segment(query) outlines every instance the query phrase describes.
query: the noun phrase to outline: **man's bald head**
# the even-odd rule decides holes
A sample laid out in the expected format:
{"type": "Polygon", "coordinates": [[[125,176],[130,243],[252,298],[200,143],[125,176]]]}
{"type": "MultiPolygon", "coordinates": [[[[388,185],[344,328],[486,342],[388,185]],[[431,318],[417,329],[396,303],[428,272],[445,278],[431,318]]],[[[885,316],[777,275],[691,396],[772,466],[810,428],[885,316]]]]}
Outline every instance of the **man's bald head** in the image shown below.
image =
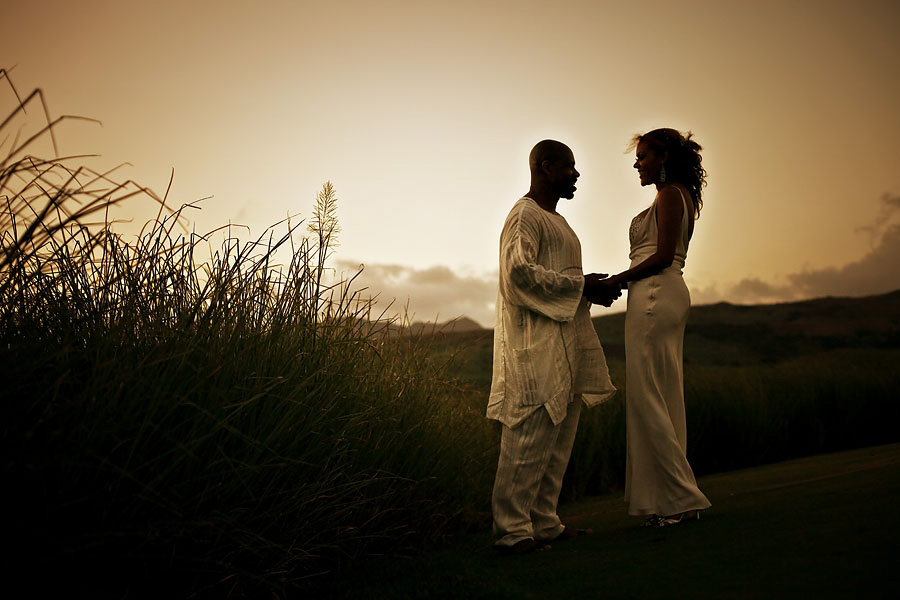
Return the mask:
{"type": "Polygon", "coordinates": [[[566,145],[556,140],[543,140],[534,146],[529,157],[529,161],[531,176],[531,187],[528,195],[546,209],[553,211],[559,198],[565,198],[572,199],[576,190],[575,184],[580,174],[575,167],[575,161],[573,151],[566,145]]]}
{"type": "Polygon", "coordinates": [[[546,139],[539,142],[533,147],[529,156],[529,161],[530,171],[533,173],[540,170],[544,161],[548,161],[554,163],[564,160],[570,160],[573,155],[571,150],[567,145],[555,140],[546,139]]]}

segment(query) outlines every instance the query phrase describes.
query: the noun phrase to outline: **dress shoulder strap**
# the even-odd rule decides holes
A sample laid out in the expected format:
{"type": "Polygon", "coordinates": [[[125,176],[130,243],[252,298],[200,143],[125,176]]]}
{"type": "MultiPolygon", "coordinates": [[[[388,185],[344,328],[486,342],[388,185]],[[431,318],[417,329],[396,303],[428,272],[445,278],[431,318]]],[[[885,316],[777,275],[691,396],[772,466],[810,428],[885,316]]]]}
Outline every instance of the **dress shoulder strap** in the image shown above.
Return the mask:
{"type": "MultiPolygon", "coordinates": [[[[693,206],[693,202],[689,202],[689,198],[686,198],[684,193],[681,188],[681,187],[676,185],[675,187],[678,191],[681,197],[685,207],[685,211],[692,210],[693,206]]],[[[687,212],[684,213],[687,215],[687,212]]]]}
{"type": "Polygon", "coordinates": [[[685,248],[687,248],[691,235],[690,234],[690,216],[688,212],[693,210],[693,203],[690,199],[690,196],[686,197],[680,186],[675,186],[682,198],[684,207],[682,222],[682,237],[685,248]]]}

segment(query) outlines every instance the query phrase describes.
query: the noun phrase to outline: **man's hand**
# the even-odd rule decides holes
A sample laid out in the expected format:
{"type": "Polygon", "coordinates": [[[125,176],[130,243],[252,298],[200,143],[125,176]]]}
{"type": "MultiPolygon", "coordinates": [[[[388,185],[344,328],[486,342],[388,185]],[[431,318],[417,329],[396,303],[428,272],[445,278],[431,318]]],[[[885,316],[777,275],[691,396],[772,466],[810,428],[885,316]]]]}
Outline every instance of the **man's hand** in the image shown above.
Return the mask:
{"type": "Polygon", "coordinates": [[[600,290],[599,286],[604,279],[608,277],[608,275],[604,273],[590,273],[585,275],[585,282],[583,294],[585,296],[590,297],[594,295],[600,290]]]}
{"type": "Polygon", "coordinates": [[[605,274],[594,273],[585,276],[585,290],[584,294],[590,302],[608,307],[617,299],[620,297],[622,292],[620,284],[607,279],[605,274]]]}

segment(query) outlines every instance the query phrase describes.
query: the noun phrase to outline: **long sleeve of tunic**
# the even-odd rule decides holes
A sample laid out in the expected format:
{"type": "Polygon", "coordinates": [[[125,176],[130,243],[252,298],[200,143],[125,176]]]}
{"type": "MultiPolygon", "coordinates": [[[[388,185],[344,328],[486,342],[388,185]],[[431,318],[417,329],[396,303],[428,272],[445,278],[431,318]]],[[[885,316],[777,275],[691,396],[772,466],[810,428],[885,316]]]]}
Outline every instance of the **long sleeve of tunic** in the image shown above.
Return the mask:
{"type": "Polygon", "coordinates": [[[579,395],[590,405],[604,401],[614,394],[602,348],[590,319],[590,305],[582,295],[584,284],[580,243],[563,216],[543,210],[531,198],[522,198],[514,205],[505,222],[500,239],[500,259],[499,288],[494,336],[494,355],[491,392],[486,416],[513,427],[543,405],[556,425],[565,418],[568,403],[579,395]]]}

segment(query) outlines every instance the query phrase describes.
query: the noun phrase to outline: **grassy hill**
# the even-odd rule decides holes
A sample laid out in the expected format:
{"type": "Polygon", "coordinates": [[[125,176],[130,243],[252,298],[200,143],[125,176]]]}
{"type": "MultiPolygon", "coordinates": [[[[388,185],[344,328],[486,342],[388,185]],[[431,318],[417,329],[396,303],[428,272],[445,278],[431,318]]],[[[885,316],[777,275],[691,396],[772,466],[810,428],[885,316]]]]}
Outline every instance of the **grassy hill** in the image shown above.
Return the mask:
{"type": "MultiPolygon", "coordinates": [[[[771,365],[804,357],[818,356],[843,350],[848,355],[866,356],[866,350],[900,349],[900,289],[887,294],[857,298],[822,298],[804,301],[766,305],[739,305],[724,303],[692,307],[685,335],[684,351],[685,365],[732,366],[771,365]]],[[[492,355],[492,330],[471,329],[464,331],[451,331],[438,334],[438,344],[447,352],[456,352],[455,374],[460,380],[481,390],[489,386],[492,355]]],[[[623,368],[625,312],[594,318],[593,321],[616,379],[615,369],[623,368]]]]}
{"type": "MultiPolygon", "coordinates": [[[[359,572],[346,592],[351,598],[362,585],[373,598],[516,598],[570,596],[651,597],[790,597],[802,594],[825,598],[886,597],[897,584],[891,570],[890,549],[899,527],[890,507],[895,500],[899,445],[870,447],[900,440],[895,427],[900,379],[892,367],[900,358],[900,291],[863,298],[826,298],[770,305],[742,306],[725,303],[693,307],[684,340],[689,459],[715,507],[698,523],[664,532],[641,530],[626,516],[621,498],[624,466],[624,313],[593,319],[607,354],[612,377],[620,392],[612,401],[584,413],[564,486],[561,513],[571,526],[595,528],[598,534],[519,561],[501,559],[491,554],[487,513],[481,530],[416,558],[378,562],[359,572]],[[818,454],[832,450],[865,447],[842,454],[818,454]],[[868,510],[857,510],[860,496],[866,498],[868,510]]],[[[493,331],[485,329],[436,335],[433,342],[446,353],[474,411],[483,411],[490,379],[493,331]]]]}
{"type": "MultiPolygon", "coordinates": [[[[900,290],[888,294],[859,298],[825,298],[773,305],[743,306],[724,303],[692,307],[685,337],[685,399],[688,418],[688,456],[697,474],[714,473],[818,453],[900,441],[893,424],[900,415],[895,399],[900,391],[900,377],[890,366],[900,361],[900,290]]],[[[620,488],[624,481],[625,447],[624,403],[625,399],[624,312],[593,319],[607,356],[611,378],[620,392],[609,402],[583,414],[564,493],[570,498],[620,488]]],[[[438,334],[433,342],[449,363],[448,373],[460,386],[472,413],[483,414],[491,379],[493,333],[486,330],[438,334]]]]}

